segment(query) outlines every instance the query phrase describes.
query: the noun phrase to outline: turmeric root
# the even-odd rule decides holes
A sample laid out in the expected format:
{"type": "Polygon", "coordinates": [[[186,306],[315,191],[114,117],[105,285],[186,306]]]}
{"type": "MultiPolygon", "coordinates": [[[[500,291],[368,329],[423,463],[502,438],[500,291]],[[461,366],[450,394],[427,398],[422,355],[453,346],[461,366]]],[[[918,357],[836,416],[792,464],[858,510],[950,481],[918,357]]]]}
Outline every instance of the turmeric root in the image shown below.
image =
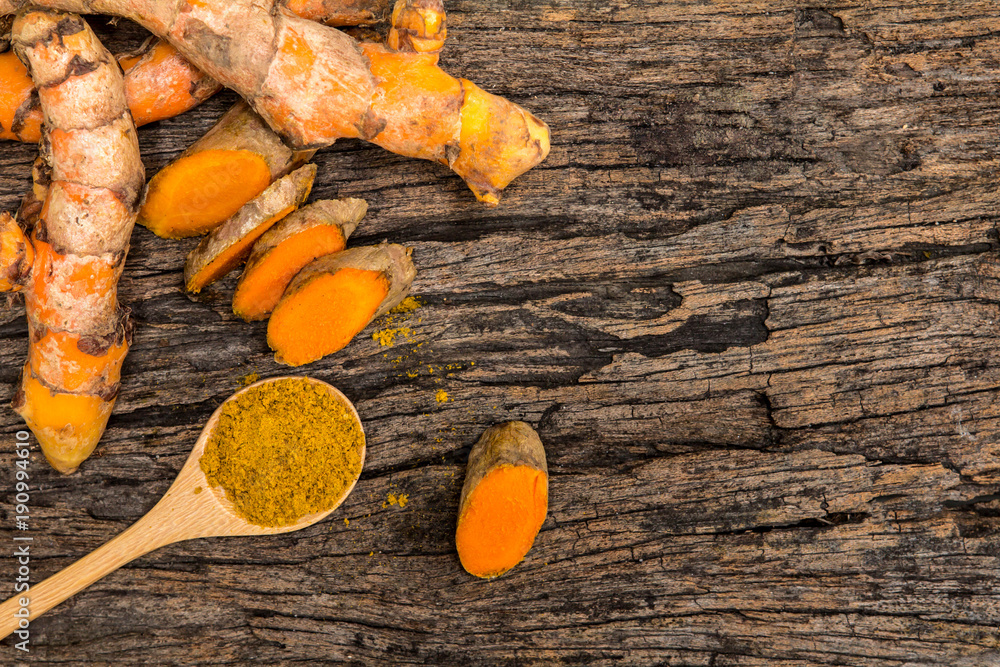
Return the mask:
{"type": "Polygon", "coordinates": [[[176,116],[197,106],[220,90],[221,85],[205,75],[186,60],[168,42],[155,38],[150,38],[135,52],[119,55],[118,60],[125,73],[125,82],[127,103],[137,127],[176,116]]]}
{"type": "MultiPolygon", "coordinates": [[[[188,62],[168,42],[155,38],[149,40],[136,52],[119,55],[118,59],[125,73],[127,100],[137,127],[176,116],[198,105],[221,89],[220,85],[188,62]]],[[[0,139],[37,143],[40,139],[41,115],[30,77],[13,53],[0,53],[0,139]]],[[[285,5],[292,12],[304,18],[334,26],[357,26],[372,25],[387,18],[390,7],[389,0],[286,0],[285,5]]],[[[8,33],[12,16],[0,16],[0,40],[8,33]]],[[[61,5],[66,9],[66,3],[47,3],[53,6],[61,5]]],[[[6,45],[0,41],[0,51],[5,51],[6,45]]]]}
{"type": "Polygon", "coordinates": [[[35,9],[17,16],[12,35],[14,50],[30,71],[45,121],[42,160],[35,165],[35,188],[23,207],[35,224],[29,238],[32,260],[30,271],[17,279],[24,289],[29,329],[29,354],[13,404],[35,434],[47,459],[59,472],[70,473],[95,449],[117,397],[121,365],[129,344],[128,315],[118,306],[116,286],[122,269],[144,179],[135,128],[127,107],[122,69],[79,16],[35,9]]]}
{"type": "Polygon", "coordinates": [[[200,139],[150,180],[145,201],[140,211],[138,222],[163,238],[179,238],[200,235],[213,230],[237,212],[246,203],[263,192],[274,181],[309,160],[315,151],[293,151],[242,101],[236,104],[200,139]]]}
{"type": "Polygon", "coordinates": [[[184,272],[185,290],[195,294],[208,285],[229,273],[247,258],[255,241],[273,225],[299,207],[308,197],[316,172],[316,165],[309,164],[278,180],[257,197],[245,205],[232,217],[210,234],[187,256],[184,272]]]}
{"type": "Polygon", "coordinates": [[[486,430],[470,452],[466,475],[460,498],[456,539],[457,551],[463,567],[472,575],[485,578],[498,577],[521,562],[531,547],[546,517],[548,502],[548,479],[544,448],[536,432],[526,422],[514,421],[494,426],[486,430]]]}
{"type": "Polygon", "coordinates": [[[347,240],[367,211],[366,201],[359,199],[317,201],[289,215],[262,235],[254,245],[235,291],[233,301],[233,312],[247,321],[264,320],[273,310],[290,282],[301,269],[317,258],[344,250],[347,240]]]}
{"type": "MultiPolygon", "coordinates": [[[[124,71],[127,103],[137,126],[172,117],[196,106],[216,93],[222,87],[195,68],[168,43],[158,39],[150,39],[137,51],[117,56],[124,71]]],[[[37,143],[41,136],[42,116],[34,86],[26,69],[13,52],[0,54],[0,139],[37,143]]]]}
{"type": "Polygon", "coordinates": [[[340,350],[371,321],[397,305],[405,298],[417,272],[410,258],[411,250],[399,245],[383,243],[377,246],[355,248],[319,258],[302,269],[291,282],[268,320],[267,340],[279,363],[298,366],[314,361],[340,350]]]}
{"type": "MultiPolygon", "coordinates": [[[[313,149],[326,146],[341,138],[361,138],[403,155],[441,160],[464,179],[480,201],[496,206],[500,191],[515,178],[543,160],[549,152],[549,132],[546,124],[516,104],[487,93],[465,79],[454,79],[439,71],[434,53],[401,53],[382,45],[360,45],[340,31],[258,3],[213,1],[173,4],[147,0],[48,0],[44,4],[120,15],[140,23],[155,34],[168,39],[192,63],[214,79],[243,96],[263,119],[296,149],[313,149]]],[[[21,5],[23,0],[0,0],[0,10],[21,5]]]]}

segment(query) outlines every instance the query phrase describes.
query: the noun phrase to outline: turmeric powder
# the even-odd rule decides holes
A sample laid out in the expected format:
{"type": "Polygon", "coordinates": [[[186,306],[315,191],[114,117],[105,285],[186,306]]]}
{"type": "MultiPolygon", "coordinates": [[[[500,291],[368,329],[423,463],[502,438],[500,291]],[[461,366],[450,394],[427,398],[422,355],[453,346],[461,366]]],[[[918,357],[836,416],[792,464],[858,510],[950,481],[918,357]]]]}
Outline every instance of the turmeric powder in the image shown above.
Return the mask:
{"type": "Polygon", "coordinates": [[[240,515],[256,525],[273,527],[293,524],[306,516],[326,511],[337,505],[351,489],[361,470],[365,445],[363,429],[349,406],[335,397],[321,384],[304,377],[273,380],[250,388],[225,404],[199,463],[210,484],[221,487],[240,515]]]}

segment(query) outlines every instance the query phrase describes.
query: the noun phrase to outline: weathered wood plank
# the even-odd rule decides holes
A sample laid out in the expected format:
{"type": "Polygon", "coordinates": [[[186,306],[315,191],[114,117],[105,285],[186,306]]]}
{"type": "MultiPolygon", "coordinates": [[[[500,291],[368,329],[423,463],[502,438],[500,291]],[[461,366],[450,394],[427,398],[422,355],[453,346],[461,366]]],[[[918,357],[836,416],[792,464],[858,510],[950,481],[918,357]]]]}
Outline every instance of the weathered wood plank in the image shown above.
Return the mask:
{"type": "MultiPolygon", "coordinates": [[[[421,309],[376,324],[339,354],[302,369],[338,386],[357,403],[368,433],[369,459],[358,489],[329,521],[288,537],[194,541],[168,547],[136,561],[33,623],[30,663],[177,664],[315,663],[477,665],[986,665],[1000,662],[1000,499],[998,220],[1000,21],[992,2],[754,2],[459,1],[450,3],[445,67],[538,112],[553,128],[552,156],[509,188],[499,208],[484,210],[443,166],[400,158],[351,140],[321,151],[314,197],[361,196],[371,205],[353,243],[389,240],[413,245],[421,309]],[[527,561],[497,582],[474,581],[462,572],[453,548],[454,515],[468,449],[488,424],[522,418],[536,425],[546,445],[552,479],[550,514],[527,561]],[[393,346],[380,346],[372,331],[398,328],[393,346]]],[[[32,582],[53,573],[125,528],[153,505],[179,470],[206,417],[250,374],[284,374],[266,347],[263,324],[246,325],[229,312],[234,276],[192,301],[180,292],[182,259],[195,241],[167,242],[137,229],[120,291],[138,324],[116,411],[96,456],[66,479],[32,458],[32,582]]],[[[151,174],[210,126],[235,98],[225,93],[185,116],[141,129],[143,157],[151,174]]],[[[0,404],[8,403],[26,348],[23,309],[0,310],[0,404]]],[[[36,149],[7,143],[0,150],[0,208],[16,208],[36,149]]],[[[16,414],[0,409],[0,489],[10,489],[16,414]]],[[[113,48],[139,41],[141,30],[97,20],[113,48]]],[[[0,542],[13,545],[12,506],[0,504],[0,542]]],[[[0,565],[0,590],[12,591],[14,561],[0,565]]],[[[0,663],[20,658],[7,640],[0,663]]]]}

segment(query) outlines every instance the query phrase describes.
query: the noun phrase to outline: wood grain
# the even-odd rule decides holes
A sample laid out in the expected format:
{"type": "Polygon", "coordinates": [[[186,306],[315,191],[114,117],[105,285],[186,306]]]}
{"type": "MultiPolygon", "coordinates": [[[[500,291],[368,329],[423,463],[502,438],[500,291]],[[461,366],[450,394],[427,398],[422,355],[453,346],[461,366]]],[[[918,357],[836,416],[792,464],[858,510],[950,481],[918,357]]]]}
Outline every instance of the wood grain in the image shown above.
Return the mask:
{"type": "MultiPolygon", "coordinates": [[[[371,208],[350,242],[412,244],[422,307],[390,324],[411,329],[386,348],[365,332],[343,352],[302,369],[335,385],[355,402],[368,434],[368,461],[358,488],[328,521],[293,535],[195,541],[169,546],[133,562],[32,623],[30,655],[0,644],[5,660],[43,663],[219,665],[269,661],[278,664],[894,666],[1000,664],[1000,346],[997,171],[1000,164],[1000,17],[993,2],[834,0],[824,3],[543,0],[451,1],[444,67],[537,112],[554,130],[550,159],[508,188],[498,209],[484,209],[445,167],[401,158],[352,140],[320,152],[314,197],[362,196],[371,208]],[[546,445],[550,474],[550,514],[527,561],[496,582],[475,581],[461,570],[453,546],[455,513],[468,450],[487,426],[514,418],[531,422],[546,445]]],[[[137,229],[120,291],[138,323],[118,405],[97,454],[74,477],[60,478],[36,453],[32,465],[32,581],[39,581],[109,539],[151,508],[181,467],[205,420],[248,374],[283,375],[266,347],[263,323],[247,325],[228,310],[235,275],[191,301],[180,292],[183,258],[197,240],[168,242],[137,229]]],[[[208,128],[235,98],[227,92],[186,115],[139,131],[150,175],[208,128]]],[[[21,308],[0,311],[0,403],[8,402],[27,346],[21,308]]],[[[0,152],[0,207],[13,209],[27,184],[34,147],[5,144],[0,152]]],[[[0,488],[13,489],[14,412],[0,410],[0,488]]],[[[141,30],[96,21],[112,47],[139,42],[141,30]]],[[[14,544],[13,504],[1,504],[0,543],[14,544]]],[[[13,582],[15,564],[6,558],[0,580],[13,582]]]]}

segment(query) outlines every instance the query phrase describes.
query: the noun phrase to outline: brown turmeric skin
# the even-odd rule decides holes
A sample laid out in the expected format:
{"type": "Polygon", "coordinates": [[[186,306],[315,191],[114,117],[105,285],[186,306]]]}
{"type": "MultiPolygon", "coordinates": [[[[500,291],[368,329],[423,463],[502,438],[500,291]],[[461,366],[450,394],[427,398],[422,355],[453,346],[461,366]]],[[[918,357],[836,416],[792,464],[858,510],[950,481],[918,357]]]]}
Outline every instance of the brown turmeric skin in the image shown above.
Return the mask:
{"type": "Polygon", "coordinates": [[[293,524],[307,516],[326,511],[338,504],[352,488],[363,465],[365,442],[361,426],[348,406],[320,385],[305,378],[288,378],[262,383],[251,387],[225,405],[199,464],[210,484],[221,487],[240,515],[256,525],[274,527],[293,524]]]}

